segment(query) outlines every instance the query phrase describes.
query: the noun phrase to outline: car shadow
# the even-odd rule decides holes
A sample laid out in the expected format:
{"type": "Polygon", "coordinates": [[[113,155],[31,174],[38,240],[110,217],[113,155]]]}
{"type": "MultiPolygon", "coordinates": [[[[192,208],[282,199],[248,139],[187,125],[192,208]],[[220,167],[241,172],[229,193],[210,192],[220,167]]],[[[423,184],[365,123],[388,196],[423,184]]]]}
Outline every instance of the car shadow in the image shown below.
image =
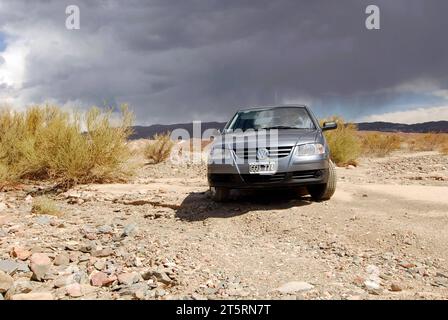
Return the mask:
{"type": "Polygon", "coordinates": [[[244,214],[253,211],[265,210],[266,211],[299,207],[312,204],[310,196],[301,195],[296,192],[285,190],[258,190],[254,191],[236,190],[232,190],[231,199],[227,202],[221,203],[217,203],[212,200],[209,192],[192,192],[184,199],[179,207],[176,211],[176,217],[185,221],[201,221],[210,218],[228,218],[244,214]]]}

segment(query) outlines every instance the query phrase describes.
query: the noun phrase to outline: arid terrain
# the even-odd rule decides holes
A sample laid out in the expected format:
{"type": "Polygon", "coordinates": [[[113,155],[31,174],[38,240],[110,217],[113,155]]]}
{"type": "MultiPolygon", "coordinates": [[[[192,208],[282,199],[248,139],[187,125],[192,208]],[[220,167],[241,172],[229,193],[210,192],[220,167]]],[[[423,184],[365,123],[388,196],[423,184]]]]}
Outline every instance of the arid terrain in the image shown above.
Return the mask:
{"type": "Polygon", "coordinates": [[[47,195],[56,200],[63,216],[35,215],[31,213],[32,199],[46,192],[47,185],[22,185],[0,193],[0,299],[52,298],[57,299],[350,299],[448,299],[448,157],[434,152],[408,152],[400,151],[383,158],[361,158],[359,165],[337,168],[338,184],[335,196],[327,202],[313,202],[306,196],[271,192],[257,193],[235,193],[233,202],[218,205],[209,199],[205,165],[176,165],[168,163],[142,166],[133,180],[125,184],[81,185],[62,193],[47,195]]]}

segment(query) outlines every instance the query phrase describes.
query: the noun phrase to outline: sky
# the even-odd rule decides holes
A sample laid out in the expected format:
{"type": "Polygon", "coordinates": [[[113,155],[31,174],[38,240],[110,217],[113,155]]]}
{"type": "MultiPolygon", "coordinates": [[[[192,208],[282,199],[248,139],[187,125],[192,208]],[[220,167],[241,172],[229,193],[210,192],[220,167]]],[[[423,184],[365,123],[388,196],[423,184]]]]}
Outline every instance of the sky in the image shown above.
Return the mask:
{"type": "Polygon", "coordinates": [[[136,114],[136,124],[189,122],[193,120],[212,121],[227,121],[237,109],[250,106],[289,104],[308,104],[320,118],[338,114],[351,121],[387,121],[409,123],[448,119],[448,18],[448,2],[437,0],[318,0],[310,1],[288,0],[183,0],[111,1],[75,0],[0,0],[0,103],[21,111],[32,104],[53,103],[66,108],[86,109],[90,106],[116,106],[127,102],[136,114]],[[370,3],[380,7],[380,30],[367,30],[365,9],[370,3]],[[80,9],[80,30],[68,30],[65,26],[67,5],[77,5],[80,9]]]}

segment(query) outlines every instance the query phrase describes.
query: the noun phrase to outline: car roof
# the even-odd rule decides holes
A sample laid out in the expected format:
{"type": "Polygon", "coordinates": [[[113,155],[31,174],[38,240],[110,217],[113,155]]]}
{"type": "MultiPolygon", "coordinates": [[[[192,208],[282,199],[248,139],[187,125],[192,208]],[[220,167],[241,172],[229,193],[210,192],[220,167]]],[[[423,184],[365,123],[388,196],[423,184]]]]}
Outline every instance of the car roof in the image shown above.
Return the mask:
{"type": "Polygon", "coordinates": [[[238,112],[249,111],[266,110],[278,108],[293,108],[291,107],[300,108],[309,108],[305,105],[296,105],[298,104],[291,105],[285,104],[287,105],[268,106],[258,106],[246,108],[239,109],[238,112]]]}

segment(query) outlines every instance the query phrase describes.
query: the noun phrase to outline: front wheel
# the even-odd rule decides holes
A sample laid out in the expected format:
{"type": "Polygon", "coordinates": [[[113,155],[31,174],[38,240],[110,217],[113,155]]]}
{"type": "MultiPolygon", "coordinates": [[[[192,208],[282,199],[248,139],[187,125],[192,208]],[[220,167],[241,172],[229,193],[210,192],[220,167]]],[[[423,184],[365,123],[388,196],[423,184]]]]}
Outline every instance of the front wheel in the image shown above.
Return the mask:
{"type": "Polygon", "coordinates": [[[332,197],[335,192],[336,188],[336,170],[335,166],[331,160],[329,163],[329,174],[327,183],[323,184],[313,185],[308,186],[307,189],[313,200],[317,201],[328,200],[332,197]]]}
{"type": "Polygon", "coordinates": [[[212,187],[210,188],[211,196],[212,200],[216,202],[225,202],[229,200],[230,190],[231,189],[220,187],[212,187]]]}

